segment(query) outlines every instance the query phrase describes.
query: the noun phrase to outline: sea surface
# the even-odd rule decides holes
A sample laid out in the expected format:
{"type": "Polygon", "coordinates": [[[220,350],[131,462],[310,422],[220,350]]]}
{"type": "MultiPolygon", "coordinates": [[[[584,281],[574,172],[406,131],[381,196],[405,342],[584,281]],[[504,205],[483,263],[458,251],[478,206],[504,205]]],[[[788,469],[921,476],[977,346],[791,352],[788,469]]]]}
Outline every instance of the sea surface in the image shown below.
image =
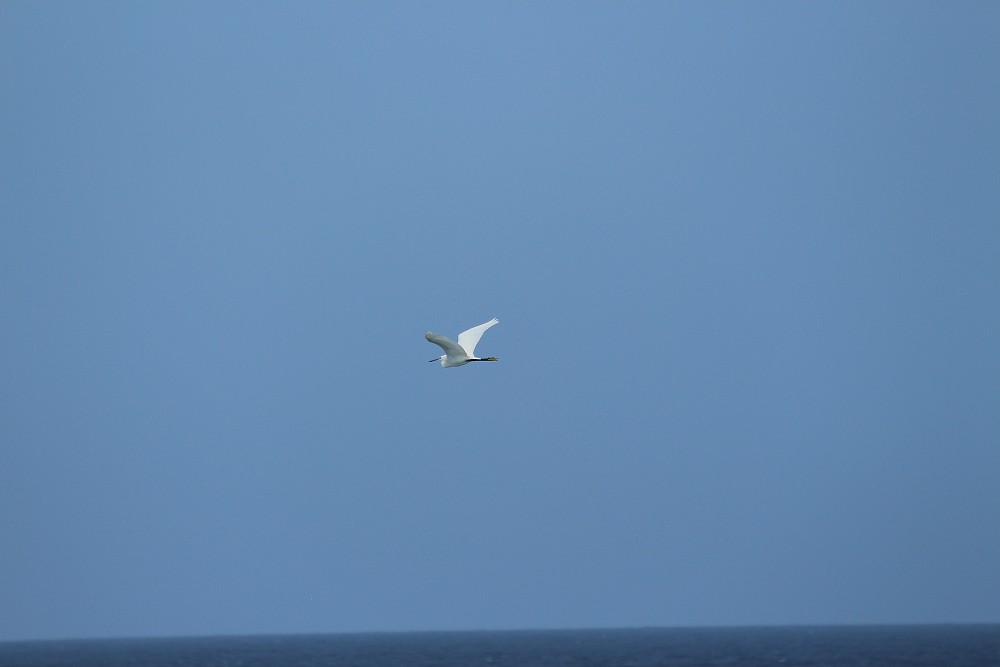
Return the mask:
{"type": "Polygon", "coordinates": [[[261,667],[265,666],[440,667],[712,666],[915,667],[1000,667],[1000,625],[867,626],[819,626],[748,628],[677,628],[480,632],[443,632],[257,636],[0,642],[0,667],[133,667],[261,667]]]}

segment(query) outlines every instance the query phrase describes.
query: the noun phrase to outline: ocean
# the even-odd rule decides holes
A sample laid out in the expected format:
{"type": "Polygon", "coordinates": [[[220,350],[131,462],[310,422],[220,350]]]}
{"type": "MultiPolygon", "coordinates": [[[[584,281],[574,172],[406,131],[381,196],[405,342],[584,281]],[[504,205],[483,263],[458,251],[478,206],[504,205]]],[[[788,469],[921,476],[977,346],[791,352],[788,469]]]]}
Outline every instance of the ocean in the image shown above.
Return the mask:
{"type": "Polygon", "coordinates": [[[0,667],[308,667],[331,666],[370,667],[594,667],[605,666],[640,667],[725,666],[729,667],[800,666],[823,667],[1000,667],[1000,624],[980,625],[763,627],[757,628],[682,628],[477,632],[441,632],[255,636],[0,642],[0,667]]]}

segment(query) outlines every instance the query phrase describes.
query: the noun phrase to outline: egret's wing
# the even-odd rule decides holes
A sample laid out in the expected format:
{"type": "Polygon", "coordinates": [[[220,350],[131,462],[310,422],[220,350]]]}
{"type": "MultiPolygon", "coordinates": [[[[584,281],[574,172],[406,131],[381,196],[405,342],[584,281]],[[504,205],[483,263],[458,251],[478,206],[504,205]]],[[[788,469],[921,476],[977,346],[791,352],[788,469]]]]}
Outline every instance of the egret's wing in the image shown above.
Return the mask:
{"type": "Polygon", "coordinates": [[[441,335],[428,331],[425,335],[426,340],[439,346],[444,350],[446,354],[454,356],[457,355],[461,357],[465,355],[465,350],[457,343],[441,335]]]}
{"type": "Polygon", "coordinates": [[[474,355],[475,349],[484,332],[499,323],[498,319],[494,318],[490,321],[469,329],[458,335],[458,343],[470,357],[474,355]]]}

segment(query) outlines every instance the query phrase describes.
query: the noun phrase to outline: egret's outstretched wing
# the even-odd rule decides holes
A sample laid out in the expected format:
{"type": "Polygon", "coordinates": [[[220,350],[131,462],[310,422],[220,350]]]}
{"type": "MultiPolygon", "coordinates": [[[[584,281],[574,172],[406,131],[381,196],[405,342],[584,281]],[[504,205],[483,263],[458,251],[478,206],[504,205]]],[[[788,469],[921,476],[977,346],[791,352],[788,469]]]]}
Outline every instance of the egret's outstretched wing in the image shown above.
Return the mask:
{"type": "Polygon", "coordinates": [[[425,335],[426,340],[440,346],[446,354],[460,357],[465,356],[465,349],[457,343],[441,335],[428,331],[425,335]]]}
{"type": "Polygon", "coordinates": [[[498,319],[494,318],[490,321],[469,329],[458,335],[458,343],[470,357],[475,355],[475,349],[484,332],[499,323],[498,319]]]}

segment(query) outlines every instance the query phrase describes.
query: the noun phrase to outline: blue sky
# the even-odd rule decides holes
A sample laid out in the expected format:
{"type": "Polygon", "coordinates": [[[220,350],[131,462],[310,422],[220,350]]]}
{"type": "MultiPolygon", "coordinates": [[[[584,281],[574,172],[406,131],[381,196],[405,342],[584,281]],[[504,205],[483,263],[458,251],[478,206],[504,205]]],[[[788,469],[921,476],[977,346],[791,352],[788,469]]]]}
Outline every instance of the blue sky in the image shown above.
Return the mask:
{"type": "Polygon", "coordinates": [[[986,2],[652,3],[5,3],[0,9],[0,389],[0,639],[280,632],[803,623],[1000,622],[1000,260],[1000,4],[986,2]],[[477,350],[501,361],[446,370],[426,362],[441,352],[422,338],[427,329],[450,335],[497,316],[477,350]]]}

